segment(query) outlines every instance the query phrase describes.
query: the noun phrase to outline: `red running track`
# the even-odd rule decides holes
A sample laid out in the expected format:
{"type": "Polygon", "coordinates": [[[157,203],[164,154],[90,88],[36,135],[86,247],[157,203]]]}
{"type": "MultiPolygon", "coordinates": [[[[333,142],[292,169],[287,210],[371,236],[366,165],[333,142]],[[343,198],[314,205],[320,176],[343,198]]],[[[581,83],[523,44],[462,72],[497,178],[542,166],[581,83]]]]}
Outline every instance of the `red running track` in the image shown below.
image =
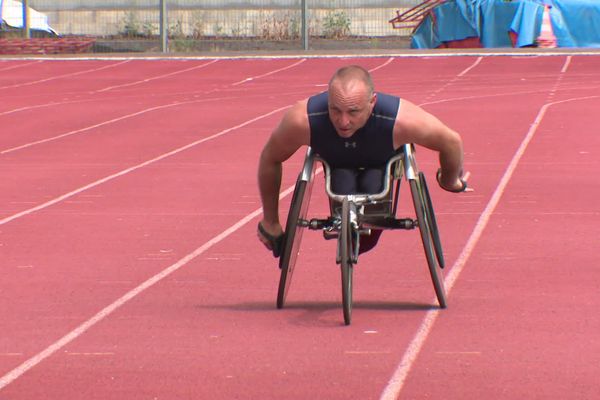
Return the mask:
{"type": "MultiPolygon", "coordinates": [[[[377,399],[593,399],[600,391],[599,295],[600,275],[597,255],[600,136],[595,131],[595,117],[600,105],[600,56],[560,55],[405,57],[145,60],[0,60],[0,322],[0,399],[377,399]],[[274,260],[256,241],[255,228],[260,209],[255,177],[258,153],[287,106],[322,89],[337,66],[357,62],[372,71],[377,87],[419,103],[463,134],[472,192],[456,195],[431,187],[446,254],[449,309],[438,311],[417,232],[386,232],[376,250],[362,256],[355,271],[353,324],[344,327],[334,245],[312,232],[305,234],[286,309],[274,308],[279,273],[274,260]]],[[[291,188],[304,156],[299,153],[285,165],[283,190],[291,188]]],[[[435,155],[419,148],[419,164],[429,177],[436,170],[435,155]]],[[[310,213],[324,213],[326,200],[322,191],[314,190],[310,213]]],[[[283,215],[290,201],[287,190],[281,204],[283,215]]],[[[406,195],[401,212],[411,213],[406,195]]]]}

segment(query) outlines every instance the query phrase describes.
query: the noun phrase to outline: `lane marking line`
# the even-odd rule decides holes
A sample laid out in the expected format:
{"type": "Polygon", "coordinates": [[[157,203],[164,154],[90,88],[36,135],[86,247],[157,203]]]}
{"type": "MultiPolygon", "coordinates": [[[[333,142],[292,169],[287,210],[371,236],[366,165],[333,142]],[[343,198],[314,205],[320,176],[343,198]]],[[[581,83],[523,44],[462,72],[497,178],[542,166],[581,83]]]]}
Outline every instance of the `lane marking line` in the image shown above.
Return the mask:
{"type": "Polygon", "coordinates": [[[461,77],[465,75],[471,70],[475,68],[483,59],[480,55],[472,65],[468,67],[464,70],[460,72],[457,76],[457,77],[461,77]]]}
{"type": "MultiPolygon", "coordinates": [[[[0,151],[0,155],[12,152],[36,145],[52,141],[89,130],[148,112],[179,105],[183,105],[204,102],[208,100],[202,99],[200,100],[195,100],[171,103],[157,106],[126,115],[107,121],[52,137],[14,147],[0,151]]],[[[3,115],[35,108],[71,103],[76,103],[79,101],[71,101],[67,102],[62,102],[50,103],[41,105],[25,107],[0,113],[0,116],[3,115]]],[[[306,60],[302,60],[286,67],[271,71],[267,73],[251,78],[252,79],[259,79],[282,71],[297,66],[306,60]]],[[[193,69],[207,66],[219,60],[214,60],[213,62],[207,63],[184,70],[161,76],[162,77],[172,75],[193,69]]],[[[203,94],[218,92],[220,89],[214,89],[209,91],[205,91],[203,94]]],[[[95,101],[87,99],[79,102],[95,101]]],[[[143,81],[145,81],[159,78],[154,77],[143,81]]],[[[245,82],[241,80],[239,83],[245,82]]],[[[236,84],[229,84],[233,86],[236,84]]]]}
{"type": "Polygon", "coordinates": [[[159,161],[189,149],[204,142],[212,140],[224,135],[230,132],[275,114],[290,107],[291,106],[284,106],[271,111],[232,127],[228,128],[210,136],[198,140],[156,157],[95,181],[72,191],[55,198],[39,205],[9,216],[0,220],[0,225],[3,225],[18,218],[28,215],[51,206],[91,188],[107,182],[131,172],[159,161]]]}
{"type": "Polygon", "coordinates": [[[220,60],[213,60],[203,64],[188,68],[161,75],[156,76],[140,80],[124,84],[111,86],[101,89],[90,92],[95,93],[105,92],[117,88],[132,86],[149,82],[155,80],[179,74],[206,67],[210,65],[219,61],[220,60]]]}
{"type": "MultiPolygon", "coordinates": [[[[516,152],[513,156],[491,198],[478,220],[464,248],[450,270],[448,275],[444,281],[448,295],[465,266],[488,223],[517,167],[529,144],[533,138],[547,111],[553,105],[593,98],[600,98],[600,94],[578,98],[573,98],[544,104],[541,108],[516,152]]],[[[424,318],[387,385],[384,389],[379,400],[393,400],[397,399],[412,368],[441,310],[437,309],[427,312],[424,318]]],[[[557,90],[557,83],[550,92],[549,97],[557,90]]],[[[557,82],[563,77],[559,76],[557,82]]],[[[431,301],[436,302],[436,298],[431,301]]]]}
{"type": "MultiPolygon", "coordinates": [[[[64,336],[18,366],[0,378],[0,391],[29,370],[77,338],[133,298],[182,267],[231,235],[262,213],[261,206],[201,246],[164,270],[155,275],[127,293],[64,336]]],[[[182,151],[201,143],[218,137],[239,128],[291,107],[288,105],[254,118],[234,127],[222,131],[216,134],[179,148],[163,155],[97,181],[41,205],[1,220],[0,226],[20,216],[28,214],[56,203],[63,199],[74,195],[92,187],[182,151]]],[[[295,188],[294,183],[278,195],[280,200],[292,193],[295,188]]],[[[315,172],[315,177],[324,170],[320,166],[315,172]]]]}
{"type": "Polygon", "coordinates": [[[444,90],[457,81],[478,65],[479,65],[483,58],[484,57],[478,57],[473,63],[458,74],[455,77],[448,81],[436,90],[432,91],[424,100],[423,103],[420,104],[421,106],[425,104],[444,90]]]}
{"type": "Polygon", "coordinates": [[[125,60],[120,62],[103,66],[97,68],[70,73],[51,77],[35,81],[26,82],[8,86],[0,87],[0,89],[5,89],[14,88],[32,85],[62,78],[75,76],[92,72],[96,72],[102,70],[115,67],[124,64],[132,60],[125,60]]]}
{"type": "MultiPolygon", "coordinates": [[[[57,105],[70,104],[78,104],[86,102],[98,101],[97,97],[81,100],[71,100],[59,102],[53,102],[29,106],[24,106],[16,109],[0,112],[0,116],[33,109],[57,105]]],[[[258,76],[247,78],[244,80],[228,85],[234,86],[249,80],[253,80],[262,78],[295,66],[307,60],[304,59],[289,66],[263,74],[258,76]]],[[[88,94],[94,94],[100,91],[106,91],[109,89],[121,86],[126,86],[159,78],[157,77],[152,77],[154,78],[149,78],[143,81],[138,81],[138,82],[105,88],[98,91],[92,91],[88,94]]],[[[222,89],[212,89],[212,90],[201,92],[203,94],[207,94],[217,92],[222,89]]],[[[219,60],[215,60],[207,64],[203,64],[202,67],[213,63],[219,60]]],[[[184,71],[178,71],[176,73],[186,72],[184,71]]],[[[199,68],[199,66],[190,68],[199,68]]],[[[169,74],[161,76],[162,77],[169,75],[169,74]]],[[[181,93],[173,93],[178,95],[181,93]]],[[[42,62],[40,59],[38,62],[42,62]]]]}
{"type": "MultiPolygon", "coordinates": [[[[77,338],[132,299],[151,287],[155,284],[178,270],[199,256],[237,231],[262,213],[262,207],[255,210],[196,249],[162,271],[143,282],[103,309],[42,351],[31,357],[15,368],[0,378],[0,390],[7,386],[29,370],[41,363],[44,360],[77,338]]],[[[279,197],[281,199],[293,192],[295,184],[282,191],[279,197]]]]}
{"type": "MultiPolygon", "coordinates": [[[[270,54],[242,55],[237,56],[219,55],[195,56],[141,56],[137,57],[117,56],[72,57],[67,60],[195,60],[218,59],[225,60],[254,59],[296,59],[300,58],[319,59],[373,58],[389,56],[397,58],[419,58],[426,57],[430,58],[451,57],[518,57],[522,58],[529,57],[546,57],[572,55],[577,56],[591,56],[600,54],[599,50],[588,49],[565,51],[561,48],[560,51],[550,51],[541,53],[534,50],[528,51],[524,49],[512,50],[495,50],[486,49],[486,51],[462,52],[446,51],[435,49],[433,53],[431,50],[419,51],[407,51],[391,52],[387,49],[379,52],[375,52],[367,54],[344,53],[332,55],[316,54],[307,55],[305,52],[278,56],[270,54]]],[[[7,57],[2,59],[9,61],[34,60],[55,61],[61,61],[63,60],[48,56],[25,56],[23,57],[7,57]]]]}
{"type": "Polygon", "coordinates": [[[380,65],[369,70],[370,73],[372,73],[388,65],[392,62],[394,61],[394,57],[390,57],[387,61],[380,65]]]}
{"type": "Polygon", "coordinates": [[[48,138],[28,143],[18,146],[0,151],[0,155],[9,153],[27,148],[32,146],[49,142],[90,130],[123,120],[149,112],[185,104],[193,103],[198,101],[192,101],[188,102],[170,103],[145,109],[134,113],[128,114],[90,126],[71,131],[48,138]]]}
{"type": "Polygon", "coordinates": [[[0,72],[18,68],[28,66],[34,64],[41,63],[44,61],[42,60],[36,60],[36,61],[20,64],[7,67],[3,68],[0,68],[0,72]]]}
{"type": "MultiPolygon", "coordinates": [[[[544,105],[537,115],[536,120],[532,126],[513,157],[486,207],[479,218],[464,248],[450,270],[444,282],[448,295],[473,251],[489,221],[522,155],[527,147],[547,109],[547,105],[544,105]]],[[[388,400],[397,399],[412,368],[440,312],[439,310],[432,310],[427,312],[417,331],[406,350],[400,362],[382,394],[379,400],[388,400]]]]}
{"type": "Polygon", "coordinates": [[[561,68],[561,72],[562,74],[566,73],[569,67],[572,60],[572,56],[568,55],[566,60],[565,65],[564,63],[562,70],[561,68]]]}
{"type": "Polygon", "coordinates": [[[306,57],[297,62],[282,68],[265,73],[264,74],[246,78],[240,81],[234,83],[230,85],[232,86],[236,86],[242,84],[246,82],[251,81],[272,75],[279,72],[289,69],[301,64],[306,61],[306,57]]]}

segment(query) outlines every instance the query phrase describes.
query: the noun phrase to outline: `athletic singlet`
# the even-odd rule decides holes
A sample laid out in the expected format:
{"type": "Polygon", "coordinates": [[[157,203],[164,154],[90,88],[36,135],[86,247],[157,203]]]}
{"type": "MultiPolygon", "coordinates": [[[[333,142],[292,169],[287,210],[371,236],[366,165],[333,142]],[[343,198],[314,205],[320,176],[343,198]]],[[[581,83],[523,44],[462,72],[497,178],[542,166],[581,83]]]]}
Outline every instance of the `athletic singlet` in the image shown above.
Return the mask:
{"type": "Polygon", "coordinates": [[[338,135],[329,117],[328,106],[328,93],[324,92],[309,98],[307,108],[308,117],[310,126],[310,147],[333,168],[376,168],[384,166],[395,153],[393,142],[393,128],[399,107],[400,99],[397,97],[377,92],[377,101],[372,113],[364,127],[358,130],[350,138],[343,138],[338,135]]]}

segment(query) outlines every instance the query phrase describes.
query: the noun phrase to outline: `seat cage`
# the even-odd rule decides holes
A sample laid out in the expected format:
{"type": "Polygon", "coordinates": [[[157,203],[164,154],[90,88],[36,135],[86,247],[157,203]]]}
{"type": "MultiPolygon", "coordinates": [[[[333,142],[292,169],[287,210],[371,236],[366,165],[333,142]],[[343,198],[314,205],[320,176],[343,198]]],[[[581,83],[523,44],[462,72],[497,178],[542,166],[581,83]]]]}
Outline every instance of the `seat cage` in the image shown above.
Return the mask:
{"type": "Polygon", "coordinates": [[[399,149],[396,154],[387,161],[385,168],[383,187],[379,193],[371,194],[362,193],[350,194],[338,194],[333,192],[331,188],[331,168],[327,162],[323,159],[310,147],[308,147],[301,176],[301,180],[311,181],[314,170],[314,166],[316,162],[320,162],[323,166],[325,178],[325,189],[331,204],[341,204],[345,198],[357,205],[358,207],[370,205],[379,205],[384,207],[367,207],[365,214],[369,214],[368,209],[376,210],[382,208],[380,211],[374,213],[381,215],[390,214],[391,207],[385,207],[385,203],[391,206],[392,201],[394,182],[401,179],[404,176],[406,180],[416,179],[418,172],[414,154],[415,150],[413,144],[405,144],[399,149]]]}

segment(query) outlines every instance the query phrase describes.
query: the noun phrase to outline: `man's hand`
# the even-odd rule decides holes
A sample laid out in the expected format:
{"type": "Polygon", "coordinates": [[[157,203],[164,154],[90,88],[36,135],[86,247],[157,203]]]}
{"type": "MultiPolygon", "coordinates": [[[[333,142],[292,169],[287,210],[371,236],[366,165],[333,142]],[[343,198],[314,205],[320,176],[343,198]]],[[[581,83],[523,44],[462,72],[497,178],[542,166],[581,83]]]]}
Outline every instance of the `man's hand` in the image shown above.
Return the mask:
{"type": "Polygon", "coordinates": [[[259,222],[257,230],[257,236],[261,242],[265,245],[265,247],[273,252],[273,256],[277,258],[280,254],[282,249],[281,249],[283,242],[283,229],[279,223],[269,223],[263,219],[259,222]]]}
{"type": "Polygon", "coordinates": [[[437,172],[436,177],[438,183],[441,188],[447,191],[455,193],[463,192],[467,190],[467,181],[462,175],[458,177],[454,178],[447,179],[442,173],[441,167],[437,172]]]}

